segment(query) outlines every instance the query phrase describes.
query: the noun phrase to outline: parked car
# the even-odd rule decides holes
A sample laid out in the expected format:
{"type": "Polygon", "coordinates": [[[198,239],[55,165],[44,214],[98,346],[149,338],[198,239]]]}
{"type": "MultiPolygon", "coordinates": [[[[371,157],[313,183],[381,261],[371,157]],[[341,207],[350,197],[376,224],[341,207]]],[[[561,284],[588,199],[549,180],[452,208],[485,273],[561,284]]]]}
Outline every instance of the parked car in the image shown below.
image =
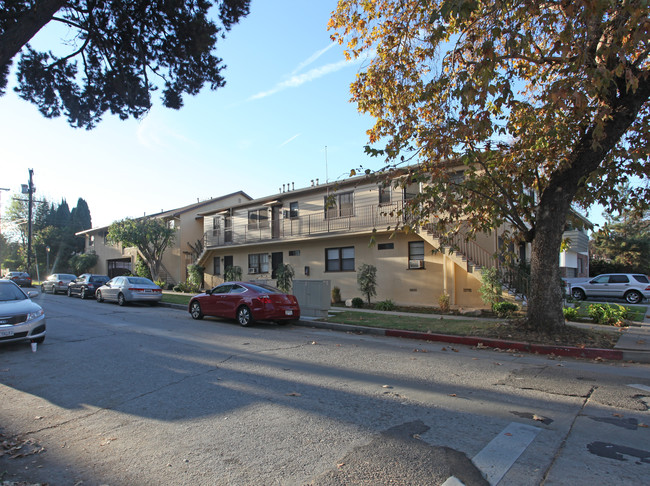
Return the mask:
{"type": "Polygon", "coordinates": [[[69,283],[67,289],[67,295],[71,297],[75,295],[79,295],[81,299],[90,298],[94,298],[96,290],[111,279],[106,275],[82,274],[74,280],[69,283]]]}
{"type": "Polygon", "coordinates": [[[39,343],[44,342],[46,331],[46,321],[43,309],[37,304],[30,300],[39,293],[34,290],[27,293],[11,280],[0,280],[0,343],[23,341],[29,341],[39,343]]]}
{"type": "Polygon", "coordinates": [[[22,287],[32,287],[32,281],[31,277],[28,273],[24,272],[16,271],[12,271],[5,274],[4,279],[10,280],[22,287]]]}
{"type": "Polygon", "coordinates": [[[131,302],[147,302],[153,305],[157,304],[162,298],[162,289],[148,278],[133,276],[119,276],[112,279],[97,289],[95,294],[97,302],[111,301],[115,301],[121,306],[131,302]]]}
{"type": "Polygon", "coordinates": [[[650,298],[650,280],[647,275],[639,274],[602,274],[584,282],[575,282],[571,284],[571,296],[577,300],[583,300],[590,297],[616,298],[625,299],[628,304],[636,304],[640,302],[644,299],[650,298]]]}
{"type": "Polygon", "coordinates": [[[44,293],[50,292],[56,294],[59,292],[66,293],[69,283],[77,278],[74,274],[69,274],[57,273],[49,276],[46,280],[41,283],[41,291],[44,293]]]}
{"type": "Polygon", "coordinates": [[[281,324],[300,319],[300,310],[298,302],[295,296],[287,294],[274,287],[268,285],[246,282],[226,282],[212,289],[192,297],[188,306],[188,310],[193,319],[201,319],[205,316],[212,316],[235,319],[243,326],[247,326],[256,320],[265,320],[274,321],[281,324]]]}

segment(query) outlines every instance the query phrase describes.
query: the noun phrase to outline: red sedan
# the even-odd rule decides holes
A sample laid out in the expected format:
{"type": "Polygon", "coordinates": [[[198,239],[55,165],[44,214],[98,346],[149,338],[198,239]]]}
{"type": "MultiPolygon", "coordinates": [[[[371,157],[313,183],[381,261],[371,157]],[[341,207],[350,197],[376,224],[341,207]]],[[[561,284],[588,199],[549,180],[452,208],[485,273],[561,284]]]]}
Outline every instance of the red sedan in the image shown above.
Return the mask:
{"type": "Polygon", "coordinates": [[[298,302],[295,296],[284,293],[278,289],[268,285],[246,282],[226,282],[201,294],[194,296],[189,303],[188,310],[193,319],[201,319],[205,316],[212,316],[235,319],[243,326],[247,326],[256,320],[263,320],[274,321],[281,324],[300,319],[300,310],[298,302]]]}

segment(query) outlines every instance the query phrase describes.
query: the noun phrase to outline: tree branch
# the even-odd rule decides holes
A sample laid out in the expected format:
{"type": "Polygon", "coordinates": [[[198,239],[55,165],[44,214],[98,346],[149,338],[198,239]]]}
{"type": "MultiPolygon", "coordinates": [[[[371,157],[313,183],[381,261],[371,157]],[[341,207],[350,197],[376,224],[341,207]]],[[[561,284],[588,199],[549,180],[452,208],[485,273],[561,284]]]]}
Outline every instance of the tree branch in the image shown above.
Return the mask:
{"type": "Polygon", "coordinates": [[[4,31],[0,37],[0,67],[4,66],[10,63],[13,58],[40,30],[44,26],[51,21],[55,13],[66,6],[67,0],[39,0],[32,9],[24,13],[23,17],[4,31]]]}

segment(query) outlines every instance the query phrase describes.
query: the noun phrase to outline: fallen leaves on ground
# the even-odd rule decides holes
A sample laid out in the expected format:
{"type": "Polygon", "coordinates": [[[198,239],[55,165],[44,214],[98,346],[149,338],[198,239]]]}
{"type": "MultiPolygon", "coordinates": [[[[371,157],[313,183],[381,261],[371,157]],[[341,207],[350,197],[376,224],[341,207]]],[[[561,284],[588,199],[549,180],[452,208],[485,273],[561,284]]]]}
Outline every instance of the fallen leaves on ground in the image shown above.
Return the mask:
{"type": "Polygon", "coordinates": [[[481,330],[480,335],[483,337],[513,341],[547,345],[560,345],[583,348],[592,348],[613,349],[621,334],[602,331],[594,331],[575,327],[568,325],[558,331],[549,334],[545,332],[529,328],[526,324],[524,320],[514,320],[502,325],[493,328],[481,330]]]}

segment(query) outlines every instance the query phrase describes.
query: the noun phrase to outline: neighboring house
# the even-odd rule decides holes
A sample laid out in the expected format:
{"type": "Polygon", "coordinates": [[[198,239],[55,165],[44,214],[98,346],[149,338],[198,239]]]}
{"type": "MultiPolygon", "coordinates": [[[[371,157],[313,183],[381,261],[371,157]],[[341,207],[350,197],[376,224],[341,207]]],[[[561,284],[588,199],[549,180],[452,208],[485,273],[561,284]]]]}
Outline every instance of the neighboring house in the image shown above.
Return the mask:
{"type": "Polygon", "coordinates": [[[593,228],[592,223],[582,216],[575,212],[572,213],[574,221],[568,225],[563,235],[563,239],[568,242],[567,248],[560,253],[560,268],[561,276],[567,278],[579,278],[583,279],[589,277],[589,238],[588,231],[593,228]]]}
{"type": "MultiPolygon", "coordinates": [[[[199,211],[219,210],[225,207],[239,204],[252,199],[246,193],[239,191],[234,193],[200,202],[176,209],[146,216],[152,218],[159,218],[167,221],[169,225],[177,230],[174,243],[165,251],[161,268],[161,279],[171,284],[183,282],[187,279],[187,266],[196,262],[198,255],[195,251],[197,242],[203,243],[203,218],[196,216],[199,211]]],[[[138,251],[134,248],[122,248],[121,244],[114,245],[107,240],[108,226],[81,231],[77,235],[86,236],[85,253],[96,253],[99,258],[97,264],[92,271],[99,274],[104,274],[112,277],[133,271],[138,251]]]]}

